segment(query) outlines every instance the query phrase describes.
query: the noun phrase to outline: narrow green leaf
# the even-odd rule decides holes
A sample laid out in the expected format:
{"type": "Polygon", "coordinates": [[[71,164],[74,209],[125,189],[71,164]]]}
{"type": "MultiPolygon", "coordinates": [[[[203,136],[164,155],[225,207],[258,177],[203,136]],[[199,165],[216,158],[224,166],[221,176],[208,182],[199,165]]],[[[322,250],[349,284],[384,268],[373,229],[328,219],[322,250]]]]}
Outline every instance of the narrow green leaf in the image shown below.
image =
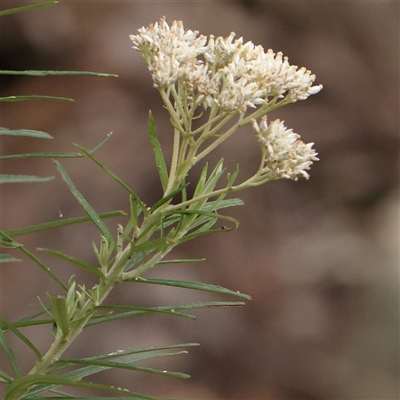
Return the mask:
{"type": "Polygon", "coordinates": [[[72,102],[75,100],[71,98],[60,97],[56,96],[36,95],[20,95],[18,96],[14,96],[0,97],[0,102],[15,102],[19,101],[36,100],[48,100],[46,99],[55,100],[59,100],[72,102]]]}
{"type": "Polygon", "coordinates": [[[94,317],[90,319],[86,326],[91,326],[96,325],[102,323],[112,322],[117,320],[134,317],[142,315],[159,313],[160,314],[164,314],[191,319],[195,319],[195,317],[189,314],[177,312],[175,308],[171,306],[163,307],[154,307],[150,308],[146,307],[124,306],[99,306],[98,309],[101,310],[114,310],[119,311],[128,310],[130,311],[120,312],[117,314],[108,314],[94,317]]]}
{"type": "MultiPolygon", "coordinates": [[[[185,313],[178,312],[181,310],[189,310],[207,308],[229,307],[233,307],[242,306],[246,304],[242,302],[225,302],[219,301],[217,302],[212,302],[190,303],[182,305],[175,305],[156,307],[147,310],[150,311],[134,311],[122,312],[118,314],[108,314],[100,316],[94,317],[90,320],[86,326],[90,326],[102,323],[110,322],[121,319],[130,318],[142,315],[153,313],[162,313],[191,319],[195,319],[195,316],[185,313]]],[[[236,296],[245,298],[250,300],[250,296],[245,295],[236,293],[236,296]]]]}
{"type": "Polygon", "coordinates": [[[139,244],[134,243],[134,251],[137,252],[145,252],[148,254],[152,251],[159,249],[165,245],[166,245],[170,238],[166,237],[162,237],[154,240],[150,240],[146,242],[139,244]]]}
{"type": "Polygon", "coordinates": [[[78,190],[59,161],[55,160],[54,162],[57,168],[61,174],[63,179],[75,197],[82,206],[87,214],[102,233],[105,238],[111,243],[115,244],[112,235],[105,224],[97,213],[78,190]]]}
{"type": "Polygon", "coordinates": [[[37,77],[44,76],[59,76],[57,75],[66,76],[71,76],[84,75],[100,77],[119,77],[115,74],[104,73],[85,71],[68,71],[34,70],[15,71],[11,70],[0,70],[0,75],[12,75],[39,76],[37,77]]]}
{"type": "MultiPolygon", "coordinates": [[[[43,152],[41,153],[28,153],[22,154],[0,155],[0,159],[11,159],[32,158],[82,158],[87,155],[81,153],[75,152],[43,152]]],[[[97,144],[92,148],[88,150],[88,153],[92,153],[100,147],[112,136],[112,132],[107,134],[105,138],[103,139],[97,144]]],[[[4,132],[15,132],[6,129],[8,128],[0,128],[7,130],[4,132]]],[[[35,130],[31,132],[36,132],[35,130]]]]}
{"type": "Polygon", "coordinates": [[[0,254],[0,264],[10,262],[17,262],[21,261],[21,260],[14,257],[8,254],[0,254]]]}
{"type": "MultiPolygon", "coordinates": [[[[34,314],[23,318],[23,319],[13,322],[12,325],[15,329],[30,326],[46,324],[54,323],[54,319],[49,319],[35,320],[35,317],[36,318],[43,315],[45,311],[41,311],[39,312],[34,314]]],[[[1,319],[0,322],[0,328],[4,330],[8,328],[4,325],[3,325],[1,319]]]]}
{"type": "Polygon", "coordinates": [[[156,265],[169,264],[188,263],[193,263],[202,262],[206,260],[206,258],[201,258],[203,259],[184,259],[166,260],[161,261],[156,265]]]}
{"type": "Polygon", "coordinates": [[[51,295],[49,296],[51,303],[52,307],[51,309],[54,315],[57,326],[60,327],[64,337],[68,335],[70,331],[70,324],[68,316],[67,302],[65,297],[59,296],[55,296],[51,295]]]}
{"type": "MultiPolygon", "coordinates": [[[[161,370],[156,369],[147,367],[142,367],[134,365],[129,365],[125,362],[109,361],[100,361],[92,360],[88,361],[84,360],[73,360],[65,359],[60,361],[64,362],[69,365],[67,366],[79,364],[78,365],[94,366],[110,368],[123,369],[131,370],[136,371],[150,373],[172,377],[185,379],[190,378],[190,375],[184,373],[161,370]]],[[[173,356],[177,355],[186,354],[186,351],[180,351],[182,352],[169,353],[165,353],[161,356],[173,356]]]]}
{"type": "Polygon", "coordinates": [[[3,400],[13,400],[20,397],[27,390],[34,385],[42,384],[60,386],[66,386],[86,388],[102,390],[128,395],[136,396],[137,394],[126,389],[118,388],[101,384],[86,382],[79,380],[74,380],[62,377],[36,374],[31,374],[20,377],[14,380],[5,391],[3,400]]]}
{"type": "Polygon", "coordinates": [[[137,234],[138,224],[138,220],[140,213],[141,215],[142,209],[138,203],[138,199],[130,194],[129,198],[130,206],[130,216],[129,220],[124,229],[123,235],[128,236],[129,236],[133,229],[133,238],[136,238],[137,234]]]}
{"type": "MultiPolygon", "coordinates": [[[[167,356],[172,353],[165,353],[159,351],[187,347],[199,346],[197,343],[186,343],[184,344],[179,344],[167,346],[152,347],[130,350],[120,350],[116,352],[105,355],[95,356],[96,357],[85,358],[86,361],[95,360],[101,360],[116,359],[121,363],[131,363],[161,357],[167,356]]],[[[72,380],[80,379],[94,374],[103,371],[110,369],[110,367],[100,366],[94,365],[96,366],[87,366],[74,370],[62,375],[63,378],[74,379],[72,380]]],[[[55,385],[37,385],[30,390],[26,398],[30,398],[47,390],[49,390],[55,385]]],[[[71,365],[62,361],[64,360],[58,360],[52,367],[51,372],[61,369],[67,368],[71,365]]],[[[144,399],[154,399],[144,395],[144,399]]],[[[137,397],[129,397],[133,399],[137,397]]]]}
{"type": "Polygon", "coordinates": [[[0,11],[0,17],[3,16],[12,14],[31,10],[39,8],[41,8],[57,4],[59,2],[57,1],[51,1],[47,2],[39,3],[35,4],[21,7],[10,9],[8,9],[0,11]]]}
{"type": "Polygon", "coordinates": [[[22,320],[18,322],[15,322],[13,323],[14,327],[19,328],[21,328],[31,326],[36,326],[40,325],[53,324],[54,322],[54,318],[50,319],[48,319],[36,320],[28,321],[22,320]]]}
{"type": "Polygon", "coordinates": [[[223,163],[224,159],[222,158],[221,158],[210,175],[207,181],[204,185],[203,188],[202,193],[208,193],[212,191],[214,189],[222,175],[224,174],[225,170],[225,168],[223,168],[223,163]]]}
{"type": "Polygon", "coordinates": [[[3,174],[1,175],[0,176],[0,184],[13,183],[30,183],[45,182],[50,181],[55,178],[53,176],[42,178],[36,176],[30,175],[17,175],[7,174],[3,174]]]}
{"type": "Polygon", "coordinates": [[[223,231],[227,232],[235,229],[239,226],[239,222],[235,218],[228,216],[222,215],[215,212],[211,212],[191,209],[187,210],[183,210],[171,211],[172,215],[180,214],[184,215],[193,216],[199,216],[199,218],[194,219],[183,227],[187,230],[193,232],[188,234],[179,239],[179,243],[191,240],[201,235],[209,234],[223,231]],[[219,229],[209,230],[219,219],[225,220],[233,223],[234,227],[223,227],[219,229]],[[194,229],[199,226],[201,227],[194,231],[194,229]]]}
{"type": "Polygon", "coordinates": [[[233,291],[229,289],[225,288],[221,286],[208,284],[197,282],[175,280],[148,278],[137,277],[129,280],[135,282],[149,284],[154,284],[158,285],[169,286],[201,291],[217,293],[227,295],[231,295],[243,298],[251,301],[251,296],[241,293],[238,291],[233,291]]]}
{"type": "Polygon", "coordinates": [[[29,339],[18,330],[15,326],[0,315],[0,319],[1,329],[5,330],[6,329],[10,330],[11,331],[22,341],[35,353],[38,359],[41,359],[41,355],[37,348],[33,345],[29,339]]]}
{"type": "Polygon", "coordinates": [[[224,226],[220,228],[216,229],[209,229],[217,222],[215,221],[209,221],[209,222],[202,226],[194,232],[186,235],[184,236],[178,240],[178,244],[181,244],[194,239],[198,238],[199,236],[213,234],[223,232],[229,232],[229,231],[237,229],[238,225],[238,224],[233,227],[228,228],[224,226]]]}
{"type": "Polygon", "coordinates": [[[70,256],[69,256],[64,253],[60,251],[44,248],[38,248],[38,250],[45,252],[45,253],[57,258],[68,262],[87,272],[89,272],[101,278],[105,278],[104,274],[98,269],[94,267],[89,263],[83,260],[70,256]]]}
{"type": "MultiPolygon", "coordinates": [[[[120,358],[131,355],[136,354],[152,353],[155,352],[157,354],[147,356],[147,354],[145,359],[149,359],[148,357],[153,358],[162,356],[165,353],[157,353],[164,350],[168,350],[181,348],[185,347],[195,347],[199,346],[199,343],[183,343],[181,344],[168,345],[160,346],[154,346],[136,349],[117,350],[117,351],[112,353],[91,357],[85,358],[83,359],[88,361],[93,360],[102,360],[107,359],[120,358]]],[[[139,357],[141,358],[130,358],[126,360],[130,362],[135,362],[143,360],[145,358],[139,357]]]]}
{"type": "Polygon", "coordinates": [[[2,330],[0,330],[0,347],[3,351],[16,377],[22,376],[21,375],[14,353],[5,336],[2,330]]]}
{"type": "Polygon", "coordinates": [[[37,296],[38,301],[44,313],[48,315],[52,321],[53,325],[56,321],[55,320],[55,318],[51,312],[50,313],[50,309],[45,306],[43,302],[39,296],[37,296]]]}
{"type": "Polygon", "coordinates": [[[146,259],[148,255],[152,253],[154,249],[150,249],[150,250],[143,251],[139,251],[139,252],[135,250],[135,253],[127,263],[124,269],[124,272],[127,272],[137,264],[140,262],[145,262],[146,259]]]}
{"type": "Polygon", "coordinates": [[[233,198],[233,199],[224,200],[220,201],[212,201],[208,202],[204,205],[202,209],[205,211],[217,210],[226,208],[239,206],[244,205],[244,203],[241,199],[237,198],[233,198]]]}
{"type": "Polygon", "coordinates": [[[9,129],[4,127],[0,127],[0,136],[20,136],[36,138],[43,139],[53,139],[53,137],[47,133],[45,132],[33,130],[24,129],[12,130],[9,129]]]}
{"type": "Polygon", "coordinates": [[[208,163],[206,163],[199,178],[193,197],[194,198],[195,198],[201,194],[203,190],[205,182],[206,182],[207,176],[208,167],[208,163]]]}
{"type": "Polygon", "coordinates": [[[150,212],[154,212],[154,211],[174,197],[179,193],[183,191],[189,184],[190,183],[185,183],[169,194],[157,202],[151,207],[150,212]]]}
{"type": "Polygon", "coordinates": [[[156,165],[158,170],[163,189],[164,190],[166,189],[168,182],[168,174],[166,165],[164,157],[162,150],[161,145],[157,137],[157,133],[154,118],[150,110],[148,120],[149,130],[149,134],[151,143],[155,156],[156,165]]]}
{"type": "MultiPolygon", "coordinates": [[[[198,343],[186,343],[184,344],[179,344],[167,346],[162,346],[145,348],[130,350],[122,350],[110,354],[97,356],[83,359],[87,361],[94,360],[96,361],[101,360],[117,359],[121,363],[131,363],[165,356],[171,353],[160,352],[166,350],[187,347],[198,346],[198,343]]],[[[65,373],[61,377],[65,379],[76,380],[110,369],[110,367],[94,365],[87,366],[65,373]]],[[[51,389],[56,385],[45,385],[35,385],[28,393],[27,397],[34,396],[51,389]]],[[[71,365],[59,359],[51,368],[52,372],[69,367],[71,365]]],[[[154,399],[149,397],[144,396],[145,399],[154,399]]]]}
{"type": "Polygon", "coordinates": [[[67,152],[63,153],[51,152],[44,152],[40,153],[30,153],[16,154],[4,155],[0,155],[0,160],[11,159],[17,159],[38,158],[82,158],[85,156],[84,155],[77,152],[67,152]]]}
{"type": "MultiPolygon", "coordinates": [[[[60,400],[61,399],[76,400],[76,397],[67,393],[64,391],[57,389],[54,388],[49,391],[50,392],[55,395],[59,395],[56,397],[52,397],[54,398],[52,399],[56,399],[60,400]]],[[[43,398],[38,397],[40,398],[33,397],[33,398],[25,396],[24,395],[23,400],[38,400],[43,398]]],[[[53,398],[51,397],[47,397],[46,395],[46,400],[53,398]]],[[[121,398],[122,400],[126,400],[126,396],[125,398],[121,398]]],[[[82,400],[85,399],[87,398],[82,398],[82,400]]]]}
{"type": "MultiPolygon", "coordinates": [[[[91,218],[88,216],[81,217],[67,218],[26,227],[12,230],[5,231],[6,234],[10,236],[15,237],[27,234],[36,233],[34,232],[44,231],[57,228],[91,221],[91,218]]],[[[112,211],[98,214],[101,219],[110,218],[127,215],[122,211],[112,211]]]]}
{"type": "Polygon", "coordinates": [[[14,378],[4,372],[0,370],[0,383],[11,383],[14,379],[14,378]]]}
{"type": "Polygon", "coordinates": [[[21,244],[17,242],[4,232],[0,230],[0,237],[4,238],[5,239],[10,243],[17,248],[26,255],[32,260],[47,274],[60,286],[63,290],[68,291],[68,288],[59,280],[57,276],[52,273],[50,269],[46,266],[35,256],[29,251],[21,244]]]}
{"type": "Polygon", "coordinates": [[[93,161],[101,168],[113,179],[118,183],[132,195],[138,202],[140,206],[144,211],[147,210],[146,206],[140,199],[132,190],[128,185],[124,183],[121,179],[110,170],[106,167],[96,158],[92,155],[90,151],[87,150],[81,146],[75,144],[75,146],[81,149],[84,153],[87,156],[93,161]]]}
{"type": "Polygon", "coordinates": [[[114,132],[110,132],[97,144],[90,149],[89,148],[88,153],[92,154],[94,152],[103,145],[106,141],[110,139],[113,133],[114,132]]]}
{"type": "Polygon", "coordinates": [[[239,173],[239,164],[237,164],[237,165],[234,172],[231,175],[229,172],[228,177],[228,187],[232,187],[233,184],[235,180],[239,173]]]}

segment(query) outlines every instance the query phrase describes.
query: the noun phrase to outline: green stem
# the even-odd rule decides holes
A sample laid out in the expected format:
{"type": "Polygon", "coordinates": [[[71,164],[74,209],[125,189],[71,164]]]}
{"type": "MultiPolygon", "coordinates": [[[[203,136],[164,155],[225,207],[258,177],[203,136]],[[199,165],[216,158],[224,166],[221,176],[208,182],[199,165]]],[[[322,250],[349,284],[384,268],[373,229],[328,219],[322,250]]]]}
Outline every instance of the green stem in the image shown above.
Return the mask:
{"type": "Polygon", "coordinates": [[[180,135],[179,131],[175,128],[174,132],[173,151],[170,170],[169,177],[166,189],[165,190],[164,197],[166,196],[174,190],[173,186],[174,186],[176,176],[176,172],[178,164],[179,151],[180,147],[180,135]]]}
{"type": "Polygon", "coordinates": [[[120,254],[119,254],[109,272],[106,279],[101,282],[99,289],[99,296],[98,303],[95,305],[93,300],[89,299],[75,317],[74,319],[76,323],[72,322],[70,333],[66,336],[62,336],[62,333],[56,335],[56,339],[42,359],[37,362],[36,364],[28,374],[40,374],[44,375],[52,364],[60,357],[82,331],[90,319],[96,312],[96,306],[100,305],[104,301],[115,285],[117,283],[121,281],[123,270],[130,257],[132,252],[132,247],[130,243],[120,254]]]}

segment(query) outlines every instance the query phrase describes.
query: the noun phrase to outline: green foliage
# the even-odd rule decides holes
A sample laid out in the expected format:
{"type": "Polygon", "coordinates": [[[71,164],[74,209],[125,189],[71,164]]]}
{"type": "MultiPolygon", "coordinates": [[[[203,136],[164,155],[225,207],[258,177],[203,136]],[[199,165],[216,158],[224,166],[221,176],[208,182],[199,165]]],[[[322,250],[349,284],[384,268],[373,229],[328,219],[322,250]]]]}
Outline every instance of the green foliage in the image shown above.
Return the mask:
{"type": "MultiPolygon", "coordinates": [[[[192,131],[192,122],[200,117],[195,111],[201,102],[187,86],[182,84],[177,92],[174,87],[161,88],[160,92],[166,108],[170,114],[174,132],[172,159],[168,170],[162,147],[157,135],[156,124],[150,111],[148,118],[149,136],[163,193],[162,197],[152,205],[146,205],[132,188],[95,156],[94,152],[110,138],[111,132],[90,150],[76,144],[77,152],[47,152],[1,155],[0,160],[12,159],[25,160],[33,158],[52,159],[60,176],[82,208],[85,216],[64,219],[0,232],[0,246],[21,253],[32,261],[49,278],[57,285],[57,292],[47,294],[45,301],[38,297],[38,311],[17,321],[9,321],[0,316],[0,347],[11,370],[10,375],[0,370],[0,383],[6,386],[4,400],[63,399],[90,399],[67,394],[70,387],[100,390],[117,394],[121,397],[106,397],[110,399],[154,399],[131,390],[91,382],[84,379],[103,371],[114,369],[187,379],[190,375],[139,365],[144,360],[184,354],[187,348],[198,345],[191,343],[125,350],[79,359],[63,358],[64,353],[87,326],[100,331],[97,325],[135,317],[158,314],[189,319],[196,319],[187,311],[205,308],[244,306],[244,301],[209,301],[147,307],[128,304],[106,304],[106,299],[116,285],[152,285],[204,292],[250,300],[250,296],[218,285],[165,278],[149,278],[145,276],[148,271],[161,265],[201,262],[205,259],[167,259],[170,252],[177,246],[204,235],[226,232],[236,229],[240,223],[232,217],[224,214],[226,210],[244,204],[239,198],[225,198],[232,193],[267,181],[268,172],[264,167],[264,159],[255,175],[242,183],[234,185],[239,173],[239,165],[232,173],[228,173],[221,158],[213,168],[206,162],[191,195],[187,179],[189,170],[237,130],[276,107],[274,100],[245,118],[245,111],[218,110],[218,104],[212,104],[207,123],[192,131]],[[81,223],[93,223],[99,231],[99,242],[90,244],[98,262],[90,263],[58,249],[41,248],[37,250],[69,265],[72,271],[76,268],[92,276],[96,283],[91,287],[87,287],[71,274],[67,283],[15,237],[74,225],[78,229],[81,223]],[[85,197],[85,188],[79,189],[58,158],[84,158],[96,165],[126,191],[128,213],[117,211],[99,214],[85,197]],[[53,333],[53,343],[43,355],[21,330],[28,327],[32,328],[44,325],[53,333]],[[37,359],[35,365],[24,375],[7,336],[16,336],[37,359]],[[114,225],[115,233],[107,226],[103,219],[124,216],[124,225],[114,225]],[[239,120],[224,132],[222,127],[235,116],[239,120]]],[[[113,77],[117,75],[83,71],[17,71],[3,70],[2,75],[26,75],[35,77],[62,76],[113,77]]],[[[32,175],[0,174],[0,183],[5,184],[49,182],[54,176],[40,177],[32,175]]],[[[26,137],[42,140],[53,139],[49,133],[22,128],[14,130],[3,127],[0,131],[0,136],[26,137]]],[[[39,100],[56,100],[73,101],[73,99],[50,95],[27,94],[17,96],[11,95],[0,98],[4,102],[39,100]]],[[[0,12],[1,16],[53,5],[55,0],[0,12]]],[[[4,253],[0,258],[1,263],[19,262],[18,258],[4,253]]],[[[264,148],[263,158],[268,153],[264,148]]]]}
{"type": "Polygon", "coordinates": [[[8,9],[0,11],[0,17],[3,16],[9,15],[26,11],[30,11],[39,8],[41,8],[57,4],[59,2],[57,1],[51,1],[47,2],[39,3],[21,7],[10,9],[8,9]]]}
{"type": "MultiPolygon", "coordinates": [[[[14,159],[23,160],[34,158],[53,159],[57,170],[75,198],[81,205],[86,216],[58,220],[0,232],[1,246],[19,251],[36,264],[61,290],[62,294],[48,294],[48,301],[38,300],[42,310],[20,320],[11,322],[0,316],[0,347],[12,371],[12,376],[0,370],[0,384],[8,385],[3,400],[51,398],[63,399],[78,398],[67,393],[69,387],[89,388],[118,393],[119,397],[100,397],[112,399],[153,399],[151,397],[128,390],[90,382],[83,379],[105,370],[116,369],[180,378],[189,378],[185,373],[156,369],[139,365],[140,361],[186,353],[186,348],[198,345],[194,343],[126,350],[82,359],[63,359],[62,355],[82,330],[88,327],[133,317],[157,314],[190,319],[196,318],[187,311],[205,308],[243,306],[243,301],[214,301],[146,307],[131,305],[104,305],[104,301],[116,283],[158,285],[239,297],[248,300],[250,296],[216,285],[178,280],[146,278],[142,276],[147,270],[163,264],[180,264],[204,261],[204,259],[164,259],[175,246],[202,235],[234,229],[239,225],[233,218],[219,214],[220,210],[243,204],[239,199],[223,199],[228,192],[221,193],[214,199],[213,191],[225,172],[222,159],[209,174],[207,164],[204,168],[192,198],[188,199],[187,188],[190,183],[176,181],[172,186],[161,145],[157,137],[155,121],[150,112],[149,117],[149,135],[164,196],[149,208],[127,184],[92,154],[107,141],[111,133],[90,150],[76,144],[78,152],[47,152],[1,155],[0,160],[14,159]],[[92,244],[99,265],[94,265],[58,250],[45,248],[39,250],[95,277],[99,281],[91,288],[86,288],[74,279],[72,274],[70,281],[65,284],[43,261],[14,238],[21,236],[88,222],[93,223],[100,231],[100,245],[92,244]],[[129,215],[119,210],[100,214],[89,203],[57,159],[87,157],[125,190],[129,199],[129,215]],[[20,329],[48,324],[54,335],[54,342],[43,355],[20,329]],[[7,338],[13,334],[37,357],[37,363],[27,375],[21,375],[19,363],[7,338]],[[127,219],[125,226],[119,226],[116,239],[102,219],[125,215],[127,219]],[[211,229],[221,219],[228,221],[231,227],[211,229]],[[180,196],[183,201],[175,203],[180,196]]],[[[109,77],[116,75],[81,71],[0,71],[4,75],[27,75],[36,77],[78,75],[109,77]]],[[[53,139],[49,133],[22,128],[13,130],[2,127],[0,135],[14,137],[26,137],[42,140],[53,139]]],[[[54,176],[40,178],[33,175],[2,174],[0,182],[4,184],[49,182],[54,176]]],[[[29,95],[2,97],[0,101],[47,100],[73,100],[56,96],[29,95]]],[[[57,2],[47,2],[3,11],[0,16],[55,4],[57,2]]],[[[1,254],[0,263],[21,261],[9,254],[1,254]]],[[[237,172],[228,178],[228,189],[232,184],[237,172]]]]}

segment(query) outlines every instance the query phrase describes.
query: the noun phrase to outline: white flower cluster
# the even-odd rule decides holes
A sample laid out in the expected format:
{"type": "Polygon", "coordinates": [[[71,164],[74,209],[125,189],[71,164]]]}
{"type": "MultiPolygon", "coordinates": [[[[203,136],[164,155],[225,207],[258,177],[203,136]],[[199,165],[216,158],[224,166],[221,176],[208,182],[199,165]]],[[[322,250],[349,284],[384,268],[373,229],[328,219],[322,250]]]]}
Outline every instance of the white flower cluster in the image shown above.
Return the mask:
{"type": "Polygon", "coordinates": [[[249,107],[266,104],[273,100],[284,99],[284,103],[295,102],[317,93],[322,89],[322,85],[312,86],[316,77],[308,70],[290,65],[287,57],[283,57],[282,53],[275,53],[271,50],[265,52],[262,46],[256,46],[251,42],[244,43],[242,38],[234,40],[235,34],[231,33],[227,38],[210,36],[208,39],[197,31],[185,30],[181,21],[174,21],[170,27],[162,17],[159,22],[146,28],[139,29],[139,34],[130,36],[133,42],[133,48],[141,52],[153,77],[154,85],[161,90],[166,90],[172,85],[183,85],[188,91],[188,97],[197,105],[201,104],[205,107],[219,106],[223,111],[242,113],[249,107]]]}
{"type": "Polygon", "coordinates": [[[305,170],[309,170],[314,161],[318,161],[317,154],[312,147],[313,143],[306,144],[298,139],[301,137],[290,129],[286,129],[283,122],[278,119],[268,124],[266,116],[261,119],[260,125],[253,119],[253,129],[263,149],[264,159],[264,164],[262,170],[263,177],[267,176],[269,180],[279,179],[284,178],[296,180],[300,177],[309,178],[309,174],[305,170]]]}

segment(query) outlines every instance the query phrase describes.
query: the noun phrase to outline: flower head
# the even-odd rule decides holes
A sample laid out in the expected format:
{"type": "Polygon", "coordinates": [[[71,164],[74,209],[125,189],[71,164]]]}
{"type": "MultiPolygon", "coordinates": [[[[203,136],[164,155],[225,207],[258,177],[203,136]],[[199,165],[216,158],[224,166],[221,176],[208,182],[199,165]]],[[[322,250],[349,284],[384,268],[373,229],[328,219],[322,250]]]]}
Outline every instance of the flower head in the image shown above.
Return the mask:
{"type": "Polygon", "coordinates": [[[300,140],[300,136],[284,126],[284,123],[278,119],[268,124],[266,116],[264,116],[261,121],[260,125],[253,119],[253,129],[262,147],[264,164],[262,168],[263,176],[267,176],[270,180],[283,178],[296,180],[300,177],[309,178],[309,174],[305,170],[309,170],[314,161],[318,161],[317,154],[312,147],[313,143],[306,144],[300,140]]]}
{"type": "Polygon", "coordinates": [[[265,115],[270,111],[287,104],[306,99],[322,90],[322,85],[314,85],[315,75],[305,68],[289,64],[289,60],[281,53],[255,45],[251,42],[244,42],[243,38],[236,39],[233,31],[227,38],[199,35],[198,31],[185,30],[182,21],[174,21],[170,27],[162,17],[159,22],[140,29],[138,34],[129,36],[133,42],[133,48],[141,52],[152,76],[154,85],[159,90],[165,105],[171,116],[171,120],[175,130],[174,141],[174,152],[170,175],[179,170],[178,180],[169,179],[167,192],[177,188],[179,179],[186,174],[193,165],[206,156],[241,127],[252,123],[254,131],[262,147],[262,159],[260,168],[255,175],[243,184],[257,185],[270,180],[285,178],[296,180],[300,177],[309,178],[307,171],[314,161],[318,159],[312,143],[306,144],[299,140],[300,136],[287,129],[279,119],[268,124],[265,115]],[[205,109],[209,108],[208,121],[199,127],[195,127],[192,121],[202,116],[201,112],[195,110],[200,106],[205,109]],[[224,125],[235,116],[238,121],[224,131],[224,125]],[[261,117],[260,125],[255,121],[261,117]],[[203,145],[207,141],[211,144],[203,145]]]}
{"type": "Polygon", "coordinates": [[[133,42],[133,48],[141,52],[145,59],[153,78],[154,85],[161,90],[165,90],[172,85],[182,85],[189,90],[188,97],[197,99],[196,105],[202,104],[206,108],[215,105],[225,111],[240,113],[245,112],[249,106],[253,108],[280,99],[283,104],[303,100],[322,89],[322,85],[313,86],[315,75],[305,68],[290,65],[287,58],[281,52],[275,53],[270,49],[265,52],[262,46],[256,46],[251,42],[244,43],[242,38],[234,40],[235,36],[233,32],[226,38],[210,36],[208,39],[197,31],[185,30],[182,21],[174,21],[170,27],[162,17],[159,22],[146,28],[139,29],[139,34],[130,36],[133,42]]]}

